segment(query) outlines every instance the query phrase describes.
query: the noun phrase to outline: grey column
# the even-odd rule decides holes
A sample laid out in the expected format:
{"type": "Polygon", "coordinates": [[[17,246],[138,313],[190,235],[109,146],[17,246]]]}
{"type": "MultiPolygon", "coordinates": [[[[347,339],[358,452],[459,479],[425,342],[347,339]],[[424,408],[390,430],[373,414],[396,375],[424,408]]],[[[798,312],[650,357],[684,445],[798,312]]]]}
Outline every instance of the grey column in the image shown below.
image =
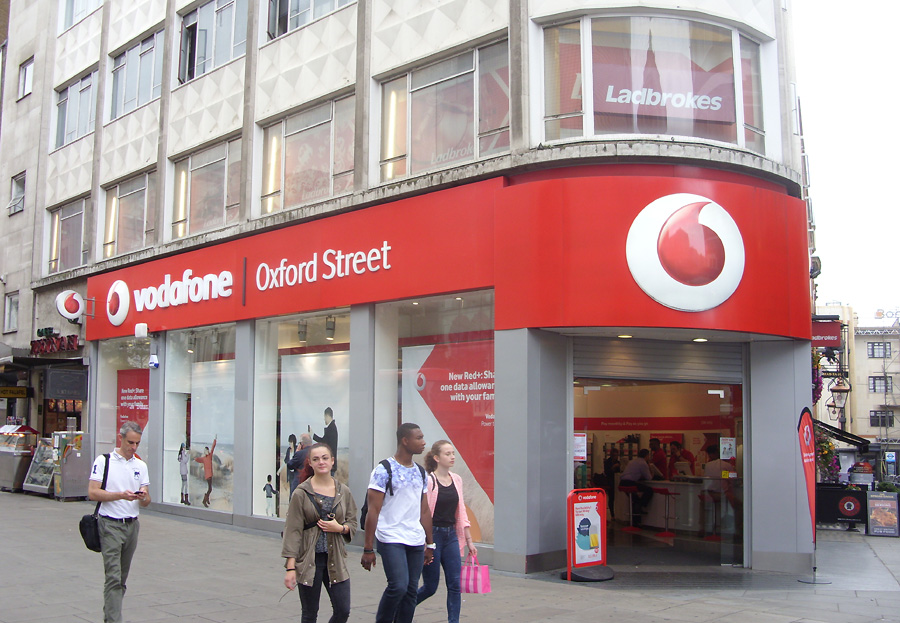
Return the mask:
{"type": "Polygon", "coordinates": [[[750,567],[792,573],[810,572],[812,563],[812,531],[797,435],[797,424],[802,408],[811,406],[810,355],[810,342],[792,341],[788,342],[754,342],[750,343],[749,442],[744,449],[745,465],[745,503],[749,500],[750,567]]]}
{"type": "Polygon", "coordinates": [[[370,304],[351,307],[350,344],[350,394],[349,398],[350,452],[349,484],[358,506],[362,507],[370,473],[374,463],[373,448],[374,424],[374,383],[375,305],[370,304]]]}
{"type": "MultiPolygon", "coordinates": [[[[150,369],[149,380],[149,424],[147,433],[142,438],[142,454],[152,459],[147,461],[150,483],[151,498],[155,507],[163,501],[163,465],[161,460],[164,455],[165,384],[166,354],[166,333],[155,333],[151,334],[150,353],[158,355],[159,369],[150,369]]],[[[98,396],[97,378],[91,384],[91,396],[98,396]]],[[[99,342],[93,342],[96,346],[92,361],[99,362],[99,342]]],[[[93,407],[94,415],[91,423],[93,431],[97,431],[96,407],[93,407]]]]}
{"type": "Polygon", "coordinates": [[[241,321],[236,324],[235,349],[235,364],[234,463],[235,467],[233,483],[233,512],[235,525],[245,525],[252,512],[252,501],[253,485],[252,478],[253,452],[254,364],[255,360],[254,343],[255,321],[241,321]]]}
{"type": "Polygon", "coordinates": [[[533,572],[565,566],[565,499],[570,487],[571,464],[568,458],[568,424],[567,397],[572,390],[572,380],[567,373],[567,340],[563,336],[532,329],[521,329],[495,332],[495,437],[494,492],[495,537],[493,562],[496,569],[521,573],[533,572]]]}

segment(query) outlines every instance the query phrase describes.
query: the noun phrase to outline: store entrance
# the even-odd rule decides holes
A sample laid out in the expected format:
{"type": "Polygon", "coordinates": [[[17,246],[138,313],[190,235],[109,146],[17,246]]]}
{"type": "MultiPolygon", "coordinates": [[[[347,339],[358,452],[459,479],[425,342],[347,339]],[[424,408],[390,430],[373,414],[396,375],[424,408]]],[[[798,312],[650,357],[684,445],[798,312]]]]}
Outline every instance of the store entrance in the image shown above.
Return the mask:
{"type": "Polygon", "coordinates": [[[604,488],[609,496],[608,557],[610,564],[684,566],[707,565],[743,565],[744,500],[743,473],[743,417],[741,385],[575,377],[574,382],[574,431],[586,434],[588,449],[586,462],[575,465],[575,487],[596,486],[604,488]]]}

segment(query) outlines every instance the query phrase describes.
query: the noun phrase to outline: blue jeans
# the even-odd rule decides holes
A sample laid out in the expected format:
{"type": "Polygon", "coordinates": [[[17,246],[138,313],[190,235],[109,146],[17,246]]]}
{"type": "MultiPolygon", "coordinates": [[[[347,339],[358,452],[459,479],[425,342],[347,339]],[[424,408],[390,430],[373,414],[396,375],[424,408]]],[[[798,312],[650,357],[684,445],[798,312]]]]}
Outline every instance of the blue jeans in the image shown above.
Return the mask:
{"type": "Polygon", "coordinates": [[[375,619],[376,623],[412,623],[416,605],[418,585],[424,563],[424,545],[415,546],[398,543],[385,543],[377,541],[377,552],[381,555],[383,568],[388,584],[381,598],[375,619]]]}
{"type": "Polygon", "coordinates": [[[420,603],[435,593],[439,584],[441,567],[443,567],[447,592],[447,610],[449,623],[459,623],[461,603],[460,587],[461,559],[457,533],[455,527],[433,527],[433,536],[436,546],[432,563],[424,567],[422,572],[423,586],[418,589],[417,598],[417,603],[420,603]]]}

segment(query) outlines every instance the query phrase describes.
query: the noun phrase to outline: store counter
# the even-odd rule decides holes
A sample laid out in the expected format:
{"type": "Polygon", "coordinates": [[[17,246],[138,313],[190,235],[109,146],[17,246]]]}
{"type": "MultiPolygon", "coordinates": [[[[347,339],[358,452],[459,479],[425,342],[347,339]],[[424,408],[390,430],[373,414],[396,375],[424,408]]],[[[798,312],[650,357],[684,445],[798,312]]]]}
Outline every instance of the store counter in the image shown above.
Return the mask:
{"type": "MultiPolygon", "coordinates": [[[[666,507],[666,496],[669,497],[669,514],[668,529],[699,533],[703,525],[700,513],[700,494],[706,490],[708,481],[721,479],[701,478],[692,477],[684,480],[672,481],[644,481],[647,485],[656,490],[649,506],[647,514],[642,516],[643,526],[665,529],[666,525],[665,517],[666,507]],[[657,490],[665,490],[669,492],[668,496],[663,494],[657,490]]],[[[628,496],[618,490],[619,476],[617,474],[614,511],[616,519],[628,524],[628,496]]],[[[729,479],[729,485],[735,496],[742,499],[742,481],[738,479],[729,479]]],[[[725,501],[721,512],[733,515],[734,509],[725,501]]],[[[709,517],[705,530],[712,531],[712,521],[709,517]]],[[[707,504],[709,509],[714,508],[712,504],[707,504]]]]}

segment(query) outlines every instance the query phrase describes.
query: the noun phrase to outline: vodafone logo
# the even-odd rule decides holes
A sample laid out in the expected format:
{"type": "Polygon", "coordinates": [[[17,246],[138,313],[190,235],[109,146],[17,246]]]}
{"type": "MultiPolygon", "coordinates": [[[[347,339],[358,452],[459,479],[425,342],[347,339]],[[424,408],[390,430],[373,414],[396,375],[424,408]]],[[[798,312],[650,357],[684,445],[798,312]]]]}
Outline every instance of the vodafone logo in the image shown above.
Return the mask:
{"type": "Polygon", "coordinates": [[[659,198],[647,205],[635,219],[629,231],[626,243],[626,257],[629,268],[636,282],[646,294],[661,304],[680,311],[697,312],[712,309],[724,302],[735,292],[743,276],[745,257],[743,240],[736,223],[723,207],[706,197],[685,193],[678,193],[659,198]]]}
{"type": "Polygon", "coordinates": [[[56,301],[57,311],[65,318],[71,321],[75,321],[81,318],[84,313],[85,307],[85,303],[83,297],[78,293],[72,290],[66,290],[57,294],[56,301]]]}
{"type": "Polygon", "coordinates": [[[115,326],[121,326],[124,322],[128,314],[130,305],[128,287],[123,280],[118,280],[113,283],[108,292],[106,304],[106,312],[110,323],[115,326]]]}
{"type": "Polygon", "coordinates": [[[421,372],[419,372],[416,377],[415,383],[416,389],[420,392],[424,390],[426,385],[426,379],[425,375],[421,372]]]}

